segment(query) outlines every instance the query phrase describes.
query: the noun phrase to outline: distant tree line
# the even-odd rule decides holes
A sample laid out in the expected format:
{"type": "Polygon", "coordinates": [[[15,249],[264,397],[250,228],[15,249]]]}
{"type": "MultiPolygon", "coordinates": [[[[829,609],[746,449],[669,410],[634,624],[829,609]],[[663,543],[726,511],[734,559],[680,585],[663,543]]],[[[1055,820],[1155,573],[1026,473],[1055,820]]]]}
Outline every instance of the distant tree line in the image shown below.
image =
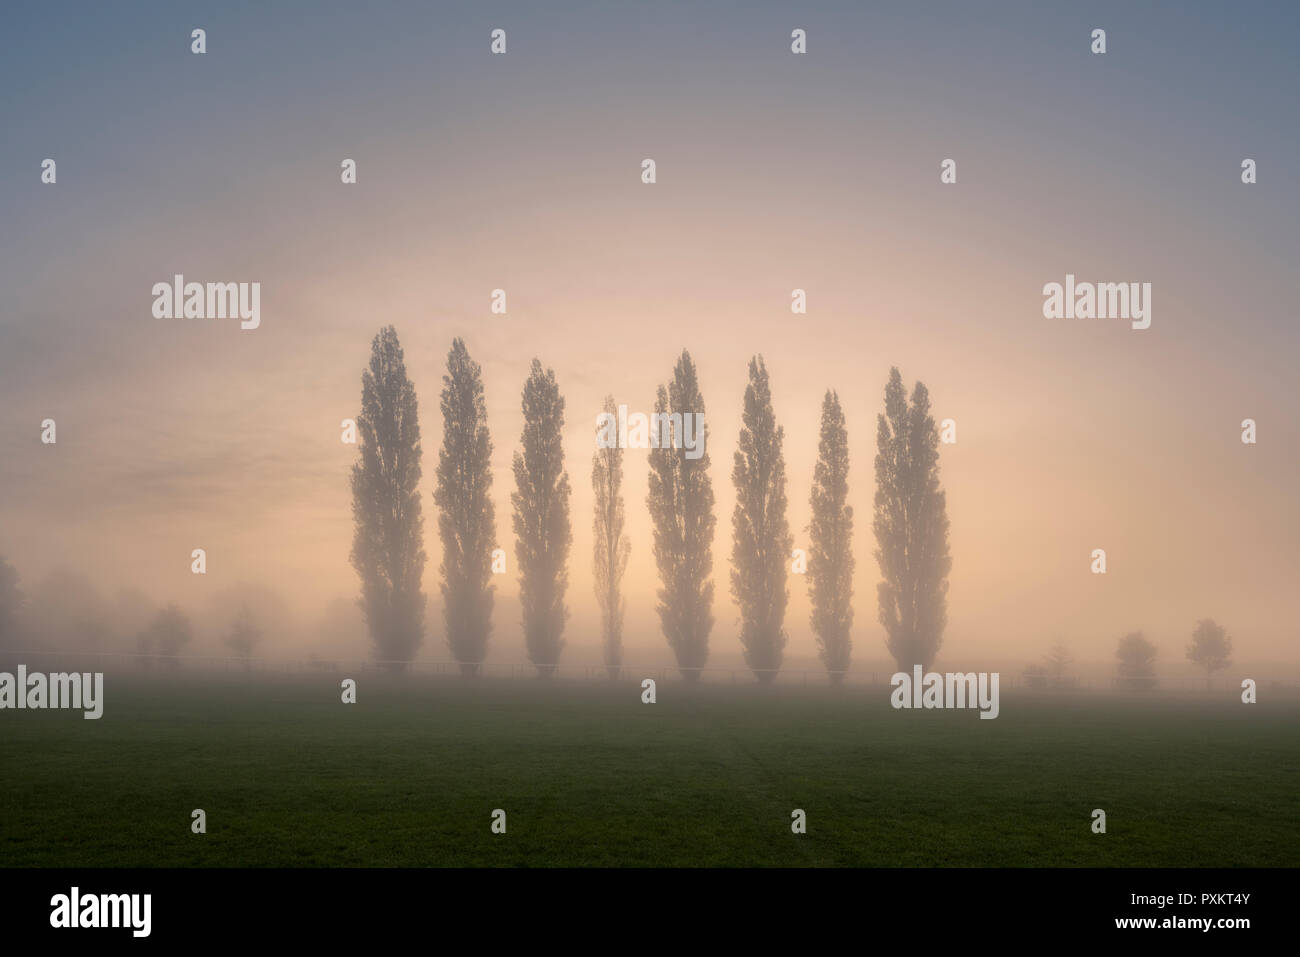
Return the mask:
{"type": "MultiPolygon", "coordinates": [[[[130,647],[141,668],[179,668],[182,651],[193,639],[194,629],[189,617],[174,603],[154,609],[144,595],[133,589],[122,589],[113,601],[103,599],[87,579],[65,568],[57,568],[35,588],[30,596],[23,591],[17,569],[0,555],[0,652],[28,651],[35,646],[54,650],[102,652],[130,647]]],[[[247,600],[243,600],[223,641],[247,666],[252,652],[262,639],[262,631],[247,600]]],[[[264,606],[277,602],[273,592],[253,586],[238,586],[214,598],[214,605],[224,609],[233,593],[254,594],[264,606]]]]}
{"type": "MultiPolygon", "coordinates": [[[[849,503],[849,444],[845,413],[835,389],[824,393],[806,555],[795,549],[788,521],[783,429],[775,416],[769,374],[762,356],[751,358],[732,470],[736,501],[732,516],[730,591],[739,613],[739,637],[747,665],[762,683],[773,682],[783,663],[788,573],[803,560],[812,630],[831,681],[838,684],[850,668],[853,620],[854,512],[849,503]]],[[[358,458],[351,471],[354,535],[350,559],[362,582],[359,601],[377,658],[394,671],[406,671],[424,638],[425,619],[423,518],[419,485],[422,473],[418,400],[395,328],[389,325],[376,334],[362,379],[361,411],[357,418],[358,458]]],[[[873,528],[878,569],[877,615],[899,670],[931,666],[940,649],[947,620],[949,553],[946,498],[939,481],[939,438],[925,385],[918,381],[908,395],[898,368],[892,368],[884,388],[882,413],[877,416],[873,528]]],[[[492,629],[495,573],[505,569],[505,552],[497,546],[490,438],[481,368],[458,337],[448,353],[440,400],[443,429],[433,492],[442,556],[439,571],[446,642],[465,677],[480,675],[492,629]]],[[[694,454],[678,432],[687,415],[704,417],[705,405],[696,365],[684,350],[654,399],[669,439],[648,449],[648,506],[660,583],[656,608],[662,630],[685,680],[697,681],[708,660],[714,597],[712,545],[716,521],[705,420],[694,454]]],[[[566,407],[554,372],[534,359],[520,395],[524,426],[513,462],[512,523],[525,648],[540,677],[554,674],[564,646],[571,526],[569,481],[562,444],[566,407]]],[[[605,667],[611,679],[621,672],[625,602],[621,586],[632,546],[625,531],[624,448],[598,443],[592,460],[594,589],[600,612],[605,667]]],[[[194,632],[189,618],[173,603],[142,619],[139,596],[135,647],[143,666],[174,667],[194,632]]],[[[1156,648],[1140,631],[1126,634],[1116,647],[1117,681],[1130,689],[1154,687],[1156,648]]],[[[0,651],[17,649],[26,597],[16,569],[0,556],[0,651]]],[[[1198,621],[1186,656],[1211,675],[1229,665],[1232,641],[1213,619],[1198,621]]],[[[77,622],[54,627],[77,630],[93,648],[106,622],[87,599],[68,601],[66,592],[94,590],[71,579],[40,598],[53,617],[63,605],[81,609],[77,622]]],[[[1069,649],[1061,641],[1024,675],[1029,686],[1063,688],[1074,685],[1069,649]]],[[[222,640],[247,667],[265,632],[244,601],[222,640]]],[[[603,412],[616,414],[615,399],[607,395],[603,412]]]]}
{"type": "MultiPolygon", "coordinates": [[[[1147,690],[1157,686],[1155,667],[1157,648],[1141,631],[1126,633],[1119,641],[1116,650],[1116,682],[1119,687],[1132,690],[1147,690]]],[[[1206,671],[1208,686],[1214,672],[1226,668],[1230,663],[1232,641],[1224,628],[1211,619],[1202,619],[1196,623],[1185,656],[1206,671]]],[[[1058,641],[1044,658],[1044,664],[1028,666],[1024,672],[1026,683],[1030,688],[1072,688],[1078,680],[1068,672],[1073,659],[1065,643],[1058,641]]]]}

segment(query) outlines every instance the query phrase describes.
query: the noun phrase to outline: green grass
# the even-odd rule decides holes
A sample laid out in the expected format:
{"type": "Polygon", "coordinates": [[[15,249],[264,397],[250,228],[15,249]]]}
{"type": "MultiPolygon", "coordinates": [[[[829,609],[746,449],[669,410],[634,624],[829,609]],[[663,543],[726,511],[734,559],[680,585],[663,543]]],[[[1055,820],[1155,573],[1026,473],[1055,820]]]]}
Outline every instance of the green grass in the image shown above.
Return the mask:
{"type": "Polygon", "coordinates": [[[0,866],[531,866],[582,865],[991,866],[1291,866],[1300,861],[1300,702],[1247,704],[1194,697],[1127,698],[1004,694],[997,720],[979,720],[975,711],[893,711],[886,688],[806,689],[659,684],[658,704],[644,706],[636,683],[359,677],[359,704],[340,704],[338,676],[247,680],[139,679],[108,675],[104,718],[86,722],[78,712],[0,712],[0,866]],[[1091,834],[1091,809],[1106,809],[1109,833],[1091,834]],[[207,811],[208,834],[190,833],[192,808],[207,811]],[[791,810],[807,812],[808,834],[791,834],[791,810]],[[489,832],[494,808],[508,812],[506,835],[489,832]]]}

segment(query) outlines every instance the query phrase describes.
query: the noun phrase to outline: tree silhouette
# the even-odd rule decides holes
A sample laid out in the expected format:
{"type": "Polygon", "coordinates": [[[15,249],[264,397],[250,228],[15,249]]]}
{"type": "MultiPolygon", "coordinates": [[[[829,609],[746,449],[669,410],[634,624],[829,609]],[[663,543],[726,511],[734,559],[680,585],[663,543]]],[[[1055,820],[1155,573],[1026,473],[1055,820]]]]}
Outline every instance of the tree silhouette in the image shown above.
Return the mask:
{"type": "Polygon", "coordinates": [[[649,450],[648,505],[654,529],[654,553],[661,580],[657,609],[664,633],[675,654],[679,668],[687,681],[697,681],[708,656],[708,638],[713,622],[712,542],[716,521],[713,511],[714,497],[708,472],[707,425],[704,421],[704,402],[698,386],[697,369],[685,350],[675,365],[672,383],[658,388],[655,410],[657,416],[697,414],[700,418],[698,438],[703,454],[691,459],[677,430],[681,420],[669,420],[671,442],[649,450]]]}
{"type": "Polygon", "coordinates": [[[852,585],[855,562],[852,551],[853,509],[847,504],[849,463],[848,440],[844,414],[836,391],[828,390],[823,399],[818,458],[815,468],[811,498],[810,549],[806,574],[811,608],[811,624],[817,639],[820,656],[834,685],[841,683],[849,667],[852,643],[850,633],[853,620],[852,585]]]}
{"type": "Polygon", "coordinates": [[[517,560],[519,564],[520,597],[527,653],[541,677],[550,677],[556,669],[564,642],[562,636],[567,614],[564,600],[568,582],[567,557],[572,538],[569,509],[570,485],[564,466],[562,439],[565,406],[552,369],[543,370],[541,363],[534,357],[522,394],[524,426],[521,438],[522,451],[514,454],[513,463],[516,491],[511,495],[517,560]]]}
{"type": "Polygon", "coordinates": [[[251,670],[251,655],[254,648],[261,640],[262,633],[255,623],[249,605],[243,604],[230,630],[223,643],[235,652],[238,657],[242,658],[245,670],[251,670]]]}
{"type": "Polygon", "coordinates": [[[490,495],[492,482],[491,461],[492,446],[488,428],[481,369],[470,357],[463,341],[456,337],[448,356],[440,402],[444,425],[434,496],[439,511],[439,530],[443,548],[441,591],[448,646],[460,665],[462,676],[478,676],[487,651],[495,589],[491,583],[493,550],[496,536],[494,509],[490,495]]]}
{"type": "Polygon", "coordinates": [[[878,416],[874,529],[878,547],[875,554],[884,580],[878,584],[879,620],[888,633],[887,645],[900,670],[910,670],[916,663],[927,669],[937,656],[946,622],[947,576],[951,568],[945,494],[938,485],[938,432],[930,412],[928,391],[921,382],[915,384],[909,406],[899,370],[893,367],[885,391],[885,414],[878,416]]]}
{"type": "Polygon", "coordinates": [[[1127,634],[1120,640],[1116,654],[1118,660],[1117,671],[1122,686],[1138,689],[1155,687],[1154,668],[1154,661],[1156,654],[1156,647],[1140,631],[1127,634]]]}
{"type": "Polygon", "coordinates": [[[178,657],[180,649],[191,641],[193,636],[193,629],[189,619],[175,604],[168,604],[156,614],[138,641],[138,646],[143,653],[151,657],[156,655],[164,666],[173,669],[179,668],[180,664],[178,657]]]}
{"type": "Polygon", "coordinates": [[[1187,650],[1187,658],[1206,670],[1208,687],[1213,672],[1227,667],[1230,663],[1232,643],[1224,628],[1211,619],[1203,619],[1198,622],[1187,650]]]}
{"type": "Polygon", "coordinates": [[[378,659],[393,671],[405,670],[423,639],[425,596],[421,589],[426,554],[423,549],[423,521],[418,485],[422,473],[418,406],[415,390],[406,373],[403,351],[394,327],[389,325],[374,337],[369,367],[362,376],[362,408],[357,420],[359,458],[351,473],[355,532],[350,560],[362,580],[361,604],[378,659]]]}
{"type": "MultiPolygon", "coordinates": [[[[625,517],[622,490],[624,450],[614,443],[604,447],[598,447],[593,457],[591,478],[595,502],[593,530],[594,546],[594,588],[602,615],[602,643],[606,668],[610,679],[617,678],[621,670],[622,654],[622,634],[625,604],[621,589],[621,583],[630,553],[630,543],[624,532],[625,517]]],[[[606,396],[603,411],[614,417],[617,413],[614,397],[606,396]]]]}
{"type": "Polygon", "coordinates": [[[24,602],[24,597],[19,585],[19,575],[15,567],[0,556],[0,650],[16,648],[19,623],[19,614],[24,602]]]}
{"type": "Polygon", "coordinates": [[[773,682],[781,666],[786,638],[783,623],[788,600],[786,577],[793,541],[786,516],[786,479],[783,454],[783,429],[777,425],[771,401],[769,377],[761,356],[753,357],[749,364],[740,435],[732,472],[737,498],[733,514],[733,537],[731,591],[741,613],[741,641],[747,664],[764,685],[773,682]]]}
{"type": "Polygon", "coordinates": [[[1057,641],[1049,652],[1043,657],[1046,664],[1046,673],[1050,676],[1053,686],[1060,688],[1072,683],[1067,677],[1073,658],[1066,644],[1062,641],[1057,641]]]}

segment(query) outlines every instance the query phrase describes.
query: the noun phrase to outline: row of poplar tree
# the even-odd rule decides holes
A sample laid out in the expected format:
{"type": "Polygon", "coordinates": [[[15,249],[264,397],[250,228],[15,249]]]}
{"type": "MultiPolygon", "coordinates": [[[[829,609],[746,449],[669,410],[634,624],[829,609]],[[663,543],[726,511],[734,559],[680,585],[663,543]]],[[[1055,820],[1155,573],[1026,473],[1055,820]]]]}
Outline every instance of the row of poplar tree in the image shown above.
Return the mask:
{"type": "MultiPolygon", "coordinates": [[[[357,425],[359,458],[351,474],[355,531],[351,560],[362,581],[361,603],[378,658],[399,671],[412,660],[424,634],[422,475],[418,403],[396,331],[389,325],[374,338],[357,425]]],[[[883,415],[878,415],[874,525],[881,579],[877,587],[878,613],[890,652],[902,668],[934,661],[946,622],[947,577],[950,565],[945,497],[938,480],[938,435],[924,384],[916,383],[909,400],[897,369],[890,370],[883,415]]],[[[497,545],[489,433],[481,369],[458,337],[449,351],[440,402],[444,426],[433,495],[443,551],[439,570],[446,640],[464,675],[480,673],[492,628],[494,555],[497,545]]],[[[732,477],[736,490],[730,584],[739,609],[745,662],[762,682],[773,681],[782,664],[793,539],[788,522],[782,428],[774,415],[767,369],[761,357],[752,359],[732,477]]],[[[571,531],[569,482],[562,449],[565,405],[553,372],[534,359],[522,392],[523,432],[513,462],[512,522],[526,650],[541,676],[554,673],[563,649],[571,531]]],[[[663,631],[685,679],[697,680],[707,661],[713,618],[712,546],[716,521],[705,423],[703,455],[692,459],[681,441],[649,450],[649,506],[660,585],[657,608],[663,631]]],[[[839,396],[831,389],[823,399],[818,459],[814,471],[806,568],[813,631],[830,678],[837,683],[849,669],[853,615],[853,509],[848,503],[848,435],[839,396]]],[[[622,490],[624,448],[596,448],[593,458],[595,592],[601,610],[604,657],[611,678],[622,670],[623,578],[630,552],[622,490]]],[[[655,413],[704,415],[705,404],[690,354],[683,350],[668,384],[657,389],[655,413]]],[[[608,397],[604,411],[615,414],[614,398],[608,397]]]]}

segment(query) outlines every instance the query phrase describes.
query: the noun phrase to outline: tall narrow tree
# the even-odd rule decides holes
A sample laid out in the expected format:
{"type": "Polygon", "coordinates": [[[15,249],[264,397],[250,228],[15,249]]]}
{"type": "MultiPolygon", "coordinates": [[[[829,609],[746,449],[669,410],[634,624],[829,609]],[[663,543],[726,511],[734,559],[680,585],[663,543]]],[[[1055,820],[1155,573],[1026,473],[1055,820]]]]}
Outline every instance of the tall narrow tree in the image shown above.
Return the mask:
{"type": "Polygon", "coordinates": [[[456,337],[448,356],[440,402],[444,428],[433,498],[439,510],[439,529],[444,555],[440,569],[447,642],[464,676],[477,676],[486,655],[494,597],[491,579],[496,530],[494,508],[490,495],[492,482],[490,439],[480,365],[470,358],[464,342],[456,337]]]}
{"type": "Polygon", "coordinates": [[[383,328],[373,340],[370,363],[362,378],[362,409],[357,421],[359,459],[351,473],[355,532],[350,560],[362,580],[361,602],[376,656],[391,671],[405,670],[423,639],[425,600],[421,587],[426,554],[423,549],[423,520],[418,485],[422,472],[418,405],[414,386],[406,375],[404,354],[393,325],[383,328]]]}
{"type": "MultiPolygon", "coordinates": [[[[622,662],[622,635],[625,606],[621,584],[630,553],[630,542],[624,532],[625,519],[622,489],[624,450],[615,442],[599,442],[593,457],[591,477],[595,503],[593,528],[594,550],[594,588],[602,616],[602,643],[605,663],[609,677],[613,679],[620,675],[622,662]]],[[[614,397],[606,396],[603,412],[612,419],[618,414],[614,397]]],[[[598,424],[597,435],[604,430],[598,424]]]]}
{"type": "Polygon", "coordinates": [[[787,503],[782,428],[777,425],[771,399],[769,376],[761,356],[756,356],[749,363],[740,434],[732,474],[737,499],[733,514],[733,537],[731,591],[741,613],[741,641],[747,664],[764,685],[773,682],[781,666],[786,637],[783,625],[788,599],[787,572],[793,541],[786,515],[787,503]]]}
{"type": "Polygon", "coordinates": [[[811,606],[811,623],[818,642],[820,656],[834,685],[841,683],[849,667],[852,643],[850,633],[853,620],[852,584],[855,562],[852,551],[853,509],[847,502],[849,461],[847,433],[844,414],[836,391],[827,390],[823,402],[818,457],[815,467],[811,499],[810,550],[806,575],[811,606]]]}
{"type": "Polygon", "coordinates": [[[562,635],[567,615],[565,600],[568,581],[567,558],[572,538],[569,509],[570,485],[564,466],[562,439],[565,406],[552,369],[544,370],[535,357],[521,396],[525,424],[521,438],[522,451],[515,453],[512,465],[517,489],[512,495],[523,627],[528,655],[542,677],[550,677],[557,667],[564,642],[562,635]]]}
{"type": "Polygon", "coordinates": [[[917,663],[928,669],[938,653],[947,619],[947,577],[951,567],[945,493],[940,489],[938,475],[938,431],[932,418],[927,388],[918,381],[909,404],[898,368],[892,368],[885,392],[885,414],[878,416],[874,529],[878,546],[876,557],[884,580],[878,584],[879,621],[886,630],[888,647],[900,670],[910,671],[917,663]]]}
{"type": "Polygon", "coordinates": [[[688,352],[684,351],[675,366],[672,383],[658,388],[652,428],[659,440],[648,452],[650,466],[648,504],[654,529],[654,553],[661,580],[657,609],[662,627],[685,680],[697,681],[708,656],[708,638],[713,622],[712,542],[716,523],[707,449],[707,425],[695,366],[688,352]],[[699,448],[691,450],[682,431],[686,415],[697,415],[695,439],[699,448]],[[667,432],[669,442],[662,441],[663,432],[667,432]]]}

